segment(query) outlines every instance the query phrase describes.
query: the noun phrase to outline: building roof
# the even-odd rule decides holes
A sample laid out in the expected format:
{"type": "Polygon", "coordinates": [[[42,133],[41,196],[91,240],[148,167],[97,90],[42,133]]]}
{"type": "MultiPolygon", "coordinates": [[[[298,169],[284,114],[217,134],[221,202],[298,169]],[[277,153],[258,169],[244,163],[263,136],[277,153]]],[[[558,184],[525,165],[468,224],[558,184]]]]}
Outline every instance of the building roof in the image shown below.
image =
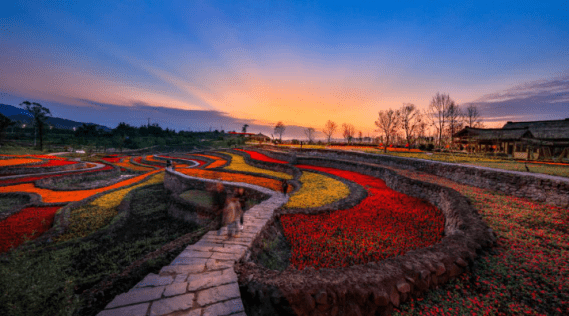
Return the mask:
{"type": "Polygon", "coordinates": [[[506,128],[498,129],[494,128],[490,129],[473,128],[469,127],[465,127],[465,128],[458,132],[453,135],[453,137],[466,138],[470,138],[471,140],[482,141],[509,141],[520,140],[523,138],[533,138],[534,136],[528,128],[514,128],[504,129],[506,128]]]}
{"type": "Polygon", "coordinates": [[[532,133],[536,139],[552,140],[556,140],[569,139],[569,118],[562,120],[535,121],[525,122],[507,122],[503,127],[503,129],[520,128],[528,128],[532,133]]]}

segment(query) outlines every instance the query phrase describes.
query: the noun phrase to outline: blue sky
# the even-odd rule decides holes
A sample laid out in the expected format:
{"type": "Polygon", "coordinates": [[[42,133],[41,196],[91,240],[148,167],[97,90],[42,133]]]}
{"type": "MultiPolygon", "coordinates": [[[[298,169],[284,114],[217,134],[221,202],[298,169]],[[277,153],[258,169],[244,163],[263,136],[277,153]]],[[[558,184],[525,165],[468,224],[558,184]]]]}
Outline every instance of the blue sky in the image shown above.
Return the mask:
{"type": "Polygon", "coordinates": [[[354,124],[357,130],[372,134],[378,110],[399,107],[407,101],[425,109],[435,92],[447,93],[460,104],[472,102],[479,104],[489,121],[569,118],[569,21],[568,2],[504,1],[371,3],[367,2],[200,1],[99,1],[91,3],[71,1],[16,1],[0,3],[0,39],[2,46],[0,57],[0,103],[16,105],[25,100],[39,102],[49,107],[56,116],[114,126],[123,121],[136,125],[144,124],[149,116],[165,127],[197,130],[216,125],[230,131],[248,123],[256,131],[269,132],[279,119],[291,127],[284,135],[292,137],[304,127],[320,129],[327,120],[354,124]],[[556,89],[535,89],[544,86],[544,82],[555,85],[556,89]],[[508,96],[507,101],[491,99],[496,95],[508,96]]]}

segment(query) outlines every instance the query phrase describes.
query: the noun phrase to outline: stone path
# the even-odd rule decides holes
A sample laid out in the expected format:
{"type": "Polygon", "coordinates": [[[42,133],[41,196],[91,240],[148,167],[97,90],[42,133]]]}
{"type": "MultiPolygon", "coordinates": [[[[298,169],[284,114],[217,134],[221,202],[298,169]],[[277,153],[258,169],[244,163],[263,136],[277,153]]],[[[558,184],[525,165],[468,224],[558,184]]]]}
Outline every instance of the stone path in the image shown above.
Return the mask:
{"type": "Polygon", "coordinates": [[[0,176],[0,180],[11,179],[37,176],[53,174],[81,172],[94,170],[103,168],[105,165],[100,163],[94,162],[88,162],[91,164],[97,165],[96,166],[89,168],[76,169],[64,170],[47,172],[37,173],[33,173],[16,175],[4,176],[0,176]]]}
{"type": "MultiPolygon", "coordinates": [[[[264,193],[271,195],[269,199],[249,209],[244,215],[244,231],[229,240],[226,227],[222,229],[222,233],[219,237],[216,231],[211,231],[204,235],[201,240],[194,244],[189,246],[167,266],[163,267],[158,274],[149,274],[131,290],[115,297],[98,316],[137,316],[141,315],[214,316],[228,315],[241,316],[245,315],[237,281],[237,276],[234,270],[234,263],[244,257],[255,239],[273,215],[273,211],[288,201],[288,197],[280,193],[261,187],[240,182],[238,185],[251,188],[264,193]]],[[[187,176],[175,171],[177,175],[192,179],[198,179],[193,177],[187,176]]],[[[207,179],[199,179],[206,182],[215,182],[207,179]]],[[[226,184],[237,184],[221,181],[226,184]]]]}

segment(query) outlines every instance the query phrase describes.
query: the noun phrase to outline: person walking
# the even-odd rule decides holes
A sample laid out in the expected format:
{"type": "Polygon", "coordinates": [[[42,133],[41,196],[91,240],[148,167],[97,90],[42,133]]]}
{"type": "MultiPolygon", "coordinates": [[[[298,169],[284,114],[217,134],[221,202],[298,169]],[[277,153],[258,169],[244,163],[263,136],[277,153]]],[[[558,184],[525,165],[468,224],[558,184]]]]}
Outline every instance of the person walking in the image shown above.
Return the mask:
{"type": "Polygon", "coordinates": [[[224,226],[227,226],[228,238],[231,238],[238,234],[241,230],[239,226],[239,219],[242,213],[239,203],[238,199],[235,197],[228,198],[226,206],[223,211],[222,227],[218,231],[218,235],[220,235],[222,230],[224,226]]]}
{"type": "Polygon", "coordinates": [[[285,194],[286,196],[288,189],[288,183],[286,179],[283,179],[281,183],[282,184],[282,188],[283,194],[285,194]]]}
{"type": "Polygon", "coordinates": [[[223,222],[222,213],[226,206],[227,194],[223,185],[221,182],[217,182],[214,189],[212,199],[212,210],[214,214],[218,219],[221,226],[223,226],[223,222]]]}
{"type": "Polygon", "coordinates": [[[240,187],[235,190],[235,196],[238,200],[241,209],[240,224],[239,229],[243,231],[244,217],[244,213],[246,206],[247,197],[244,188],[240,187]]]}

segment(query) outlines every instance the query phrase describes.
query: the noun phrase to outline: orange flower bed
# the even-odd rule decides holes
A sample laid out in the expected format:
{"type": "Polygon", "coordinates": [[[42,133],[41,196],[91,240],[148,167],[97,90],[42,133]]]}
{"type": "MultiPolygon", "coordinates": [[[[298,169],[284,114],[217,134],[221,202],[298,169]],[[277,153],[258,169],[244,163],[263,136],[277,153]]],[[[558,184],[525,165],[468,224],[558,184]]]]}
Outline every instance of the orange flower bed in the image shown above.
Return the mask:
{"type": "Polygon", "coordinates": [[[0,157],[19,158],[38,158],[42,159],[59,160],[66,160],[66,158],[52,155],[36,155],[30,154],[28,155],[0,155],[0,157]]]}
{"type": "Polygon", "coordinates": [[[208,155],[199,154],[195,154],[195,156],[200,156],[215,160],[211,164],[206,167],[206,169],[208,169],[220,167],[224,165],[227,161],[226,160],[219,157],[208,155]]]}
{"type": "MultiPolygon", "coordinates": [[[[277,180],[254,176],[242,174],[238,174],[222,172],[213,171],[200,169],[182,169],[177,171],[190,176],[201,178],[226,181],[233,182],[241,182],[260,186],[276,191],[281,192],[282,190],[281,182],[277,180]]],[[[293,187],[289,185],[288,192],[292,191],[293,187]]]]}
{"type": "Polygon", "coordinates": [[[2,187],[2,193],[19,192],[26,192],[39,194],[41,196],[44,203],[65,203],[79,201],[96,194],[117,188],[123,187],[140,181],[147,176],[162,171],[160,170],[154,170],[154,171],[116,183],[106,187],[88,190],[64,191],[57,191],[35,187],[34,183],[29,183],[17,185],[2,187]]]}
{"type": "MultiPolygon", "coordinates": [[[[153,171],[154,169],[152,168],[135,165],[131,163],[131,160],[136,158],[132,158],[128,159],[124,159],[123,161],[114,163],[114,165],[116,165],[124,168],[133,170],[138,171],[153,171]]],[[[140,158],[139,161],[137,162],[140,162],[140,158]]]]}
{"type": "Polygon", "coordinates": [[[25,164],[38,163],[43,161],[41,159],[23,158],[12,158],[10,159],[0,159],[0,167],[5,167],[21,165],[25,164]]]}

